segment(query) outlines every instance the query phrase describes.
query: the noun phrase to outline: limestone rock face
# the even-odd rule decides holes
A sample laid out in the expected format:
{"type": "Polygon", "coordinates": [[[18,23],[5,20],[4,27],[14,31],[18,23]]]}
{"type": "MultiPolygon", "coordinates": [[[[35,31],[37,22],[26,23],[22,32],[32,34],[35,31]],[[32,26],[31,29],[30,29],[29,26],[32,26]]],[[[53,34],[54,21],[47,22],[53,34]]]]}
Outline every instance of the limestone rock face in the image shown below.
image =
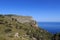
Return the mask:
{"type": "Polygon", "coordinates": [[[30,23],[32,26],[37,27],[38,27],[37,22],[32,18],[34,17],[28,16],[11,16],[11,18],[16,20],[21,23],[30,23]]]}
{"type": "Polygon", "coordinates": [[[15,19],[19,22],[23,23],[28,22],[30,22],[35,19],[31,18],[33,17],[27,16],[10,16],[15,19]]]}

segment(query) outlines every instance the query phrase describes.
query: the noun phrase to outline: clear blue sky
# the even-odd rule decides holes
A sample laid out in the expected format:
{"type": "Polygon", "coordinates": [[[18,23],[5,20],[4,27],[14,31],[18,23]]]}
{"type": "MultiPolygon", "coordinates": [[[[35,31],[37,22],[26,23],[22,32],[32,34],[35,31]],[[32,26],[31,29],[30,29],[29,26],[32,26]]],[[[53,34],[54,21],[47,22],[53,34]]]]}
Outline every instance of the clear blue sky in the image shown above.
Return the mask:
{"type": "Polygon", "coordinates": [[[35,17],[33,18],[37,21],[44,22],[60,22],[60,0],[0,0],[0,14],[11,14],[24,15],[30,16],[35,17]]]}

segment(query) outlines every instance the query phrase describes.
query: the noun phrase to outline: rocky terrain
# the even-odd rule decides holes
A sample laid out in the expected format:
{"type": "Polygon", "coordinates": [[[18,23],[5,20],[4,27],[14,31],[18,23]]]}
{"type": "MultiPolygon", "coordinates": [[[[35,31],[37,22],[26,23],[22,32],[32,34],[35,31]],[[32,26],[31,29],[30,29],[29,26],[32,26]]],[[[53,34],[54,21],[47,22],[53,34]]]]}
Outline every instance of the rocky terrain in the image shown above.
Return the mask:
{"type": "Polygon", "coordinates": [[[38,27],[37,23],[32,17],[28,16],[24,16],[10,15],[0,15],[0,40],[51,40],[52,36],[52,34],[51,34],[45,30],[42,29],[38,27]]]}

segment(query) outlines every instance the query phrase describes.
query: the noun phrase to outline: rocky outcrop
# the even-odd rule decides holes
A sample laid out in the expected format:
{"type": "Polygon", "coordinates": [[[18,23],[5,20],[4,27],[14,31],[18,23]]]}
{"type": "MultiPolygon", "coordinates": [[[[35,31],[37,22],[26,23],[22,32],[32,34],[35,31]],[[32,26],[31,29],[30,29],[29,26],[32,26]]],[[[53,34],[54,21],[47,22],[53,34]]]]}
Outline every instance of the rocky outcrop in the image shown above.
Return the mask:
{"type": "Polygon", "coordinates": [[[38,27],[37,22],[32,18],[34,17],[28,16],[11,16],[12,20],[15,20],[21,23],[30,23],[32,25],[30,26],[37,27],[38,27]]]}
{"type": "Polygon", "coordinates": [[[17,21],[21,23],[30,22],[34,20],[31,16],[11,16],[11,18],[13,18],[17,20],[17,21]]]}

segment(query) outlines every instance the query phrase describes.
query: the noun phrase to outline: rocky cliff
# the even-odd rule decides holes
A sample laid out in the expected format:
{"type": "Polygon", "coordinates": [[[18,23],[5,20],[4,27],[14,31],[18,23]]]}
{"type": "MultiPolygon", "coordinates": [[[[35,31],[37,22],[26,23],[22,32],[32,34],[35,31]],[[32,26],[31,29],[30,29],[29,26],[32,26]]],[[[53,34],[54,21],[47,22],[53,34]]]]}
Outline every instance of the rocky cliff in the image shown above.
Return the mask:
{"type": "Polygon", "coordinates": [[[38,27],[37,23],[32,17],[28,16],[23,16],[9,15],[0,15],[0,40],[51,40],[52,34],[51,34],[48,32],[38,27]]]}

